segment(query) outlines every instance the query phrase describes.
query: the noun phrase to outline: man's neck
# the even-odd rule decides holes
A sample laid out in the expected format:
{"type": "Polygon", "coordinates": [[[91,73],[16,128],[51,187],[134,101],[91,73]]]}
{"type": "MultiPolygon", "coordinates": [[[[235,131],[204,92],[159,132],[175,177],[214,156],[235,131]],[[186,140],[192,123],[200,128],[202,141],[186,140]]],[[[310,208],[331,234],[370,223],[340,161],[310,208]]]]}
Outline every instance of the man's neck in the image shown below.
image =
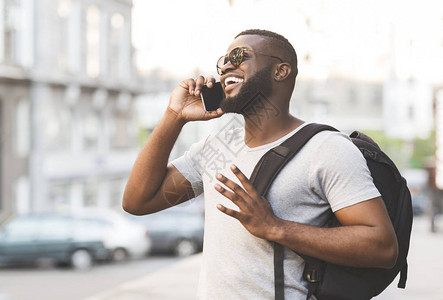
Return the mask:
{"type": "Polygon", "coordinates": [[[245,141],[248,147],[254,148],[277,140],[295,129],[301,125],[304,122],[288,113],[287,114],[270,117],[257,114],[250,116],[244,116],[245,122],[245,141]]]}

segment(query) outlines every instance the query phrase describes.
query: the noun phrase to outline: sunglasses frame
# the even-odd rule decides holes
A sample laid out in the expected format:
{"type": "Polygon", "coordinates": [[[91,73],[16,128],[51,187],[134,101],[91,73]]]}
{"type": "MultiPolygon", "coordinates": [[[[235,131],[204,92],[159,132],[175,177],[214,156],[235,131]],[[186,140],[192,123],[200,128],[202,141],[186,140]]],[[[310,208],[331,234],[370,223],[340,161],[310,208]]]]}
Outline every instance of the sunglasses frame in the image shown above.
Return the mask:
{"type": "Polygon", "coordinates": [[[217,73],[222,76],[223,72],[221,71],[222,67],[228,63],[228,60],[236,69],[244,60],[244,53],[246,52],[250,52],[261,55],[277,59],[282,63],[284,63],[282,59],[276,56],[271,55],[259,52],[243,47],[237,47],[233,49],[226,55],[220,57],[217,62],[216,69],[217,67],[217,73]],[[219,67],[219,63],[223,58],[223,64],[219,67]]]}

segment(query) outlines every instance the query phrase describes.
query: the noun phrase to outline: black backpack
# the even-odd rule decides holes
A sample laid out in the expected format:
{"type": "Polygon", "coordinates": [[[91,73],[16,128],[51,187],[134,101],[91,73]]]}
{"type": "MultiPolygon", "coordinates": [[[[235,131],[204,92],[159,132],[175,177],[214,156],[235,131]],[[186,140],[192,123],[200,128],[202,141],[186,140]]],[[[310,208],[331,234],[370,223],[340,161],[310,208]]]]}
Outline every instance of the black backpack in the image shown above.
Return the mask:
{"type": "MultiPolygon", "coordinates": [[[[407,273],[407,261],[413,217],[411,197],[405,180],[401,175],[393,162],[379,147],[371,138],[355,130],[350,136],[354,144],[359,148],[366,160],[375,184],[381,194],[386,206],[398,240],[399,252],[396,264],[392,269],[370,268],[358,268],[342,266],[322,261],[318,259],[304,255],[299,255],[305,260],[304,279],[308,281],[308,292],[307,299],[314,295],[320,300],[326,299],[331,300],[364,300],[369,299],[381,293],[396,277],[400,272],[399,288],[405,288],[407,273]]],[[[312,123],[305,126],[281,144],[268,151],[260,160],[255,167],[250,179],[260,194],[266,196],[270,186],[279,172],[292,157],[307,143],[309,139],[317,133],[325,130],[338,131],[334,128],[326,125],[312,123]]],[[[274,265],[275,299],[280,300],[284,299],[284,275],[283,271],[284,249],[282,245],[273,242],[274,250],[274,265]]],[[[331,226],[340,226],[335,217],[330,221],[331,226]]]]}

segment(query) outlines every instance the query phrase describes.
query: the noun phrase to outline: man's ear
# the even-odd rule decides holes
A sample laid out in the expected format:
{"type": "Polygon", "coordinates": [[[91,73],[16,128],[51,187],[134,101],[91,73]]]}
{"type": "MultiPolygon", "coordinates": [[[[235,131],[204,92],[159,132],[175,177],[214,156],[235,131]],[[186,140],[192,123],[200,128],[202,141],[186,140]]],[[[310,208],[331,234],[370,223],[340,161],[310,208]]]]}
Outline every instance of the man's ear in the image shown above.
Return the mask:
{"type": "Polygon", "coordinates": [[[278,81],[282,81],[286,79],[291,73],[292,71],[290,64],[286,63],[279,63],[274,70],[274,79],[278,81]]]}

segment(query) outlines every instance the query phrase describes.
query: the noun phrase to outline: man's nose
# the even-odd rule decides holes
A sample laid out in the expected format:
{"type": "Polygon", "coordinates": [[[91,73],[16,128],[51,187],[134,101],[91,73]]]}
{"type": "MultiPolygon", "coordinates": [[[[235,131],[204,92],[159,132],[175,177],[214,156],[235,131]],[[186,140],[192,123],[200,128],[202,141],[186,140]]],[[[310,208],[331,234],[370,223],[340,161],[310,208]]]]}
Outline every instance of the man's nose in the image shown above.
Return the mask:
{"type": "Polygon", "coordinates": [[[226,64],[224,64],[221,68],[221,73],[222,75],[228,72],[229,71],[236,69],[236,67],[232,65],[232,64],[229,59],[226,64]]]}

